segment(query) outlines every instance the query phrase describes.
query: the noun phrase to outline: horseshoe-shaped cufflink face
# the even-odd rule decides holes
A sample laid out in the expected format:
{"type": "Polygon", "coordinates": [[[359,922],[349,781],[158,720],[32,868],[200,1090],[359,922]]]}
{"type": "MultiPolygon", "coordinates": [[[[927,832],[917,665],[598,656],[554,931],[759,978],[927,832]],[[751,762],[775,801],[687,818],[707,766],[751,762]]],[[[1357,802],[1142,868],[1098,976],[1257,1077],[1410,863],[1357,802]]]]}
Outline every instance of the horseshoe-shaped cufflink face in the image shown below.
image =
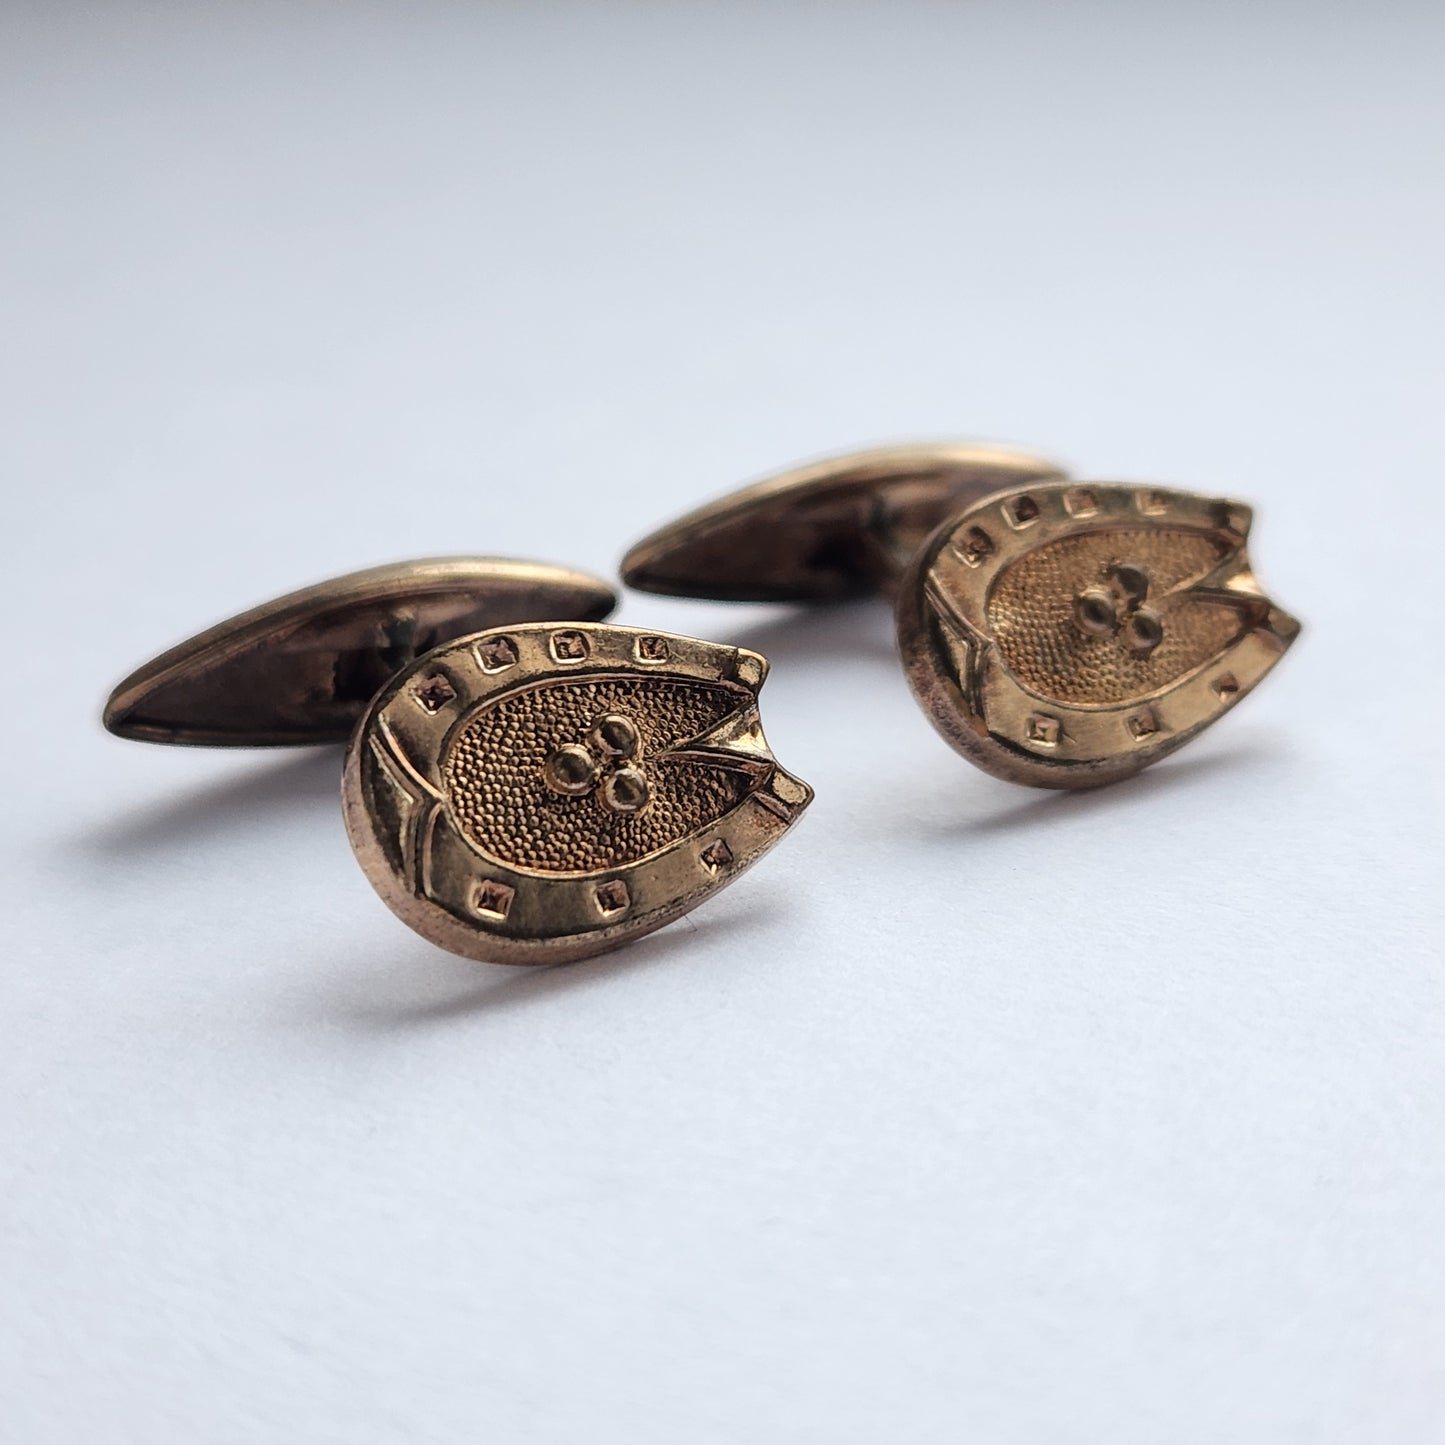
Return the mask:
{"type": "Polygon", "coordinates": [[[431,941],[468,957],[506,963],[551,963],[596,954],[659,928],[733,880],[778,841],[812,799],[811,789],[776,763],[762,734],[757,702],[768,664],[757,652],[610,624],[535,623],[491,630],[444,645],[394,678],[371,703],[348,748],[344,786],[345,820],[355,851],[371,883],[396,914],[431,941]]]}
{"type": "Polygon", "coordinates": [[[898,637],[910,685],[938,730],[959,752],[994,774],[1015,781],[1051,787],[1091,786],[1129,776],[1188,741],[1251,690],[1283,655],[1301,626],[1260,591],[1245,552],[1252,512],[1241,503],[1162,488],[1091,482],[1020,487],[977,502],[941,528],[922,549],[903,578],[898,601],[898,637]]]}

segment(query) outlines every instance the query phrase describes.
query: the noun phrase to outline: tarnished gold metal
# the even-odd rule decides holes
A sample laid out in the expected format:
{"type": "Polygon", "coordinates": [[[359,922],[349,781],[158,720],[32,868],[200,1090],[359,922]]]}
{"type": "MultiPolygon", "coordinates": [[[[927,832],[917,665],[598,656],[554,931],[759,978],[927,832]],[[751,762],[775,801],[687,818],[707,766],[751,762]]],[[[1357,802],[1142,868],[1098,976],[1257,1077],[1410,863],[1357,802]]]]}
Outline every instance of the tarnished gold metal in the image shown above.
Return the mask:
{"type": "Polygon", "coordinates": [[[768,477],[703,507],[651,534],[631,548],[620,566],[624,582],[637,590],[725,601],[826,601],[890,590],[918,547],[938,525],[976,498],[1007,487],[1066,476],[1055,462],[999,446],[966,442],[945,442],[883,448],[831,457],[768,477]]]}
{"type": "Polygon", "coordinates": [[[403,666],[450,637],[516,621],[555,618],[588,621],[608,616],[617,602],[613,590],[599,579],[571,569],[512,559],[460,557],[412,561],[359,571],[283,596],[214,626],[143,665],[115,687],[104,710],[104,726],[130,739],[178,744],[237,747],[306,744],[344,740],[376,691],[403,666]]]}
{"type": "Polygon", "coordinates": [[[1298,633],[1300,625],[1262,594],[1246,560],[1249,507],[1163,487],[1077,481],[1037,457],[960,445],[882,449],[829,459],[744,489],[652,534],[626,554],[623,580],[648,590],[714,599],[825,600],[875,590],[895,595],[901,653],[913,691],[941,734],[968,759],[1009,780],[1049,787],[1086,787],[1127,777],[1188,741],[1256,685],[1298,633]]]}
{"type": "Polygon", "coordinates": [[[351,736],[343,787],[345,823],[364,871],[390,906],[425,937],[468,957],[511,963],[556,963],[605,951],[667,924],[733,880],[773,845],[807,806],[812,790],[775,763],[761,731],[756,700],[768,667],[759,653],[662,633],[596,624],[616,604],[612,589],[584,572],[506,559],[451,558],[373,568],[296,592],[213,627],[136,671],[113,692],[103,720],[114,733],[143,740],[231,746],[322,742],[351,736]]]}
{"type": "Polygon", "coordinates": [[[1183,745],[1249,692],[1283,655],[1301,626],[1262,593],[1244,549],[1253,515],[1245,504],[1159,487],[1088,481],[1019,487],[976,502],[933,534],[912,562],[898,591],[898,640],[910,686],[938,731],[959,752],[998,777],[1048,787],[1090,786],[1125,778],[1183,745]]]}
{"type": "Polygon", "coordinates": [[[493,629],[451,642],[427,654],[391,680],[369,706],[348,747],[343,793],[347,830],[366,875],[392,910],[425,938],[462,956],[503,963],[538,964],[578,959],[610,949],[674,920],[737,877],[778,841],[811,801],[811,788],[778,765],[762,734],[757,698],[769,665],[759,653],[668,634],[606,624],[534,623],[493,629]]]}

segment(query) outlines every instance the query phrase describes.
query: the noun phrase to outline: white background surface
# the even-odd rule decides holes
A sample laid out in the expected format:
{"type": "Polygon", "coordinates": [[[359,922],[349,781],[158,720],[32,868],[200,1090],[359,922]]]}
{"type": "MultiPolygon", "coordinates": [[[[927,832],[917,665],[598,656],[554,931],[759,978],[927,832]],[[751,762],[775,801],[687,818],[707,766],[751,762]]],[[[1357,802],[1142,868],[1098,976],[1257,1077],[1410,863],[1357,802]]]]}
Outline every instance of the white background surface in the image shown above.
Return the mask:
{"type": "Polygon", "coordinates": [[[1438,5],[80,6],[10,3],[1,17],[4,548],[11,646],[4,700],[3,1439],[8,1442],[1140,1442],[1436,1442],[1445,1428],[1445,1040],[1441,903],[1442,18],[1438,5]],[[372,562],[440,552],[503,552],[610,570],[630,540],[687,506],[780,464],[870,441],[957,434],[1017,439],[1099,475],[1158,479],[1253,500],[1260,575],[1308,631],[1261,692],[1184,753],[1131,783],[1085,796],[1040,795],[985,778],[937,741],[903,684],[880,608],[808,614],[628,597],[620,618],[760,647],[775,663],[763,710],[777,754],[819,790],[812,813],[763,866],[685,921],[613,958],[534,974],[463,963],[414,938],[374,896],[350,857],[336,803],[338,755],[232,755],[129,746],[100,733],[98,706],[120,673],[186,633],[276,592],[372,562]]]}

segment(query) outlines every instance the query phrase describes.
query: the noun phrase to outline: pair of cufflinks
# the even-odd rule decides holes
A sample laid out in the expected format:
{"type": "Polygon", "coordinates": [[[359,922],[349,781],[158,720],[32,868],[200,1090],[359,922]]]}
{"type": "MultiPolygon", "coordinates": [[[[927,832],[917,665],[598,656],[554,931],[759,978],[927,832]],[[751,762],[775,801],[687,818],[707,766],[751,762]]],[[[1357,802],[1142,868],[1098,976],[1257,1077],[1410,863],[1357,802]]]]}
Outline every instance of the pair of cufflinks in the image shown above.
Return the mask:
{"type": "MultiPolygon", "coordinates": [[[[748,649],[603,622],[618,600],[603,581],[559,566],[463,557],[369,569],[285,596],[216,626],[145,664],[113,690],[104,725],[124,738],[239,747],[348,741],[342,790],[346,828],[365,874],[395,913],[433,943],[474,959],[528,965],[598,954],[669,923],[730,882],[776,843],[807,807],[813,791],[776,761],[763,735],[757,703],[768,660],[748,649]]],[[[955,750],[1000,778],[1044,787],[1087,787],[1128,777],[1188,741],[1256,686],[1300,630],[1258,587],[1245,550],[1252,514],[1244,504],[1157,486],[1078,480],[1044,459],[996,448],[954,444],[898,447],[845,455],[769,478],[688,515],[636,544],[622,562],[623,581],[638,590],[718,600],[820,603],[879,592],[894,598],[903,667],[921,707],[955,750]]]]}

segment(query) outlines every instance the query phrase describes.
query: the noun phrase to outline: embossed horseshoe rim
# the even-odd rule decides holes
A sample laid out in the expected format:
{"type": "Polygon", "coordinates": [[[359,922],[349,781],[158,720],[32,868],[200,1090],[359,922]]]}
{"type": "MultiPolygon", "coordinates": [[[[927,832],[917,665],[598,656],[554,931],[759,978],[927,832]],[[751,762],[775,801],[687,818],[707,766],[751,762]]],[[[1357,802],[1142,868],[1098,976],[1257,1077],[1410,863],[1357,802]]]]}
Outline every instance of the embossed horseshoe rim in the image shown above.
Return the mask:
{"type": "Polygon", "coordinates": [[[1053,484],[1019,487],[982,499],[940,527],[915,557],[901,585],[897,607],[898,642],[909,684],[936,729],[957,750],[987,770],[1011,780],[1052,787],[1090,786],[1125,778],[1187,742],[1251,691],[1276,663],[1300,631],[1298,621],[1273,604],[1256,583],[1246,550],[1253,511],[1243,502],[1149,484],[1072,480],[1053,484]],[[1239,606],[1247,624],[1224,651],[1152,691],[1111,704],[1073,704],[1032,690],[1008,668],[990,631],[987,608],[995,582],[1024,555],[1064,537],[1144,527],[1193,531],[1217,538],[1223,550],[1219,565],[1194,585],[1239,606]]]}
{"type": "Polygon", "coordinates": [[[418,933],[450,951],[485,961],[528,964],[568,961],[602,952],[662,927],[738,877],[780,839],[812,799],[812,789],[777,763],[766,743],[755,709],[769,666],[758,652],[674,634],[618,625],[552,622],[500,627],[452,641],[420,659],[382,688],[357,726],[347,750],[342,797],[347,830],[362,869],[385,903],[418,933]],[[538,683],[583,681],[616,675],[679,679],[735,687],[746,701],[709,742],[755,773],[755,785],[738,804],[710,824],[628,863],[584,873],[547,872],[499,860],[466,837],[451,816],[442,770],[455,731],[488,703],[538,683]]]}

